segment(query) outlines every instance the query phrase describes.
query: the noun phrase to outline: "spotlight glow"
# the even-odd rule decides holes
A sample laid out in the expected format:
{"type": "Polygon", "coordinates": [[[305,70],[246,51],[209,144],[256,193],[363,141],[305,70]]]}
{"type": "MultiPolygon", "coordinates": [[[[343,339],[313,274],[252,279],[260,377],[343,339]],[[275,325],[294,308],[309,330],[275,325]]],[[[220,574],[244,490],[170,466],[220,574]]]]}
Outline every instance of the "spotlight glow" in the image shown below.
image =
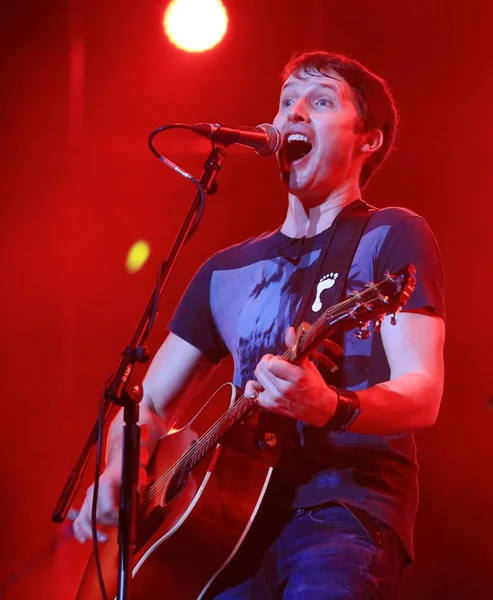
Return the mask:
{"type": "Polygon", "coordinates": [[[166,34],[172,43],[184,50],[190,52],[200,52],[210,49],[219,43],[227,30],[228,19],[226,9],[220,0],[172,0],[166,10],[164,18],[164,26],[166,34]]]}
{"type": "Polygon", "coordinates": [[[143,240],[139,240],[132,245],[127,255],[126,262],[126,268],[128,272],[133,273],[137,272],[143,267],[149,256],[150,252],[150,247],[149,243],[143,240]]]}

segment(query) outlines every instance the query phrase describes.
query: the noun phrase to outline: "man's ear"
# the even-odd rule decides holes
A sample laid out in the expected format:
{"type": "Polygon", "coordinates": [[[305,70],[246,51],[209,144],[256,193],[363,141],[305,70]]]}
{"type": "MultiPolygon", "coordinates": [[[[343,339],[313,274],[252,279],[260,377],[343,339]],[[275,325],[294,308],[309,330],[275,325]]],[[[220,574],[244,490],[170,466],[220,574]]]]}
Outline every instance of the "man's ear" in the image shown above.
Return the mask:
{"type": "Polygon", "coordinates": [[[375,129],[371,131],[364,134],[361,147],[361,152],[364,154],[368,153],[369,154],[373,153],[377,151],[382,147],[383,143],[383,135],[382,131],[378,129],[375,129]]]}

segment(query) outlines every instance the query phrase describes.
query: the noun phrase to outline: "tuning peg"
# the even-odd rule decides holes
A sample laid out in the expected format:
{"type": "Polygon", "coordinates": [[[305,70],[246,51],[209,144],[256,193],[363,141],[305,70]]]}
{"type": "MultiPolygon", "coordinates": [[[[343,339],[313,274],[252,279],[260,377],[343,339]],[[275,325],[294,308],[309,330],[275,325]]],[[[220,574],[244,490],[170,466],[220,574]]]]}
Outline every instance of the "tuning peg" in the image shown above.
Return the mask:
{"type": "Polygon", "coordinates": [[[391,325],[395,326],[397,323],[397,317],[400,312],[401,312],[402,308],[403,307],[398,307],[392,315],[391,320],[391,325]]]}
{"type": "Polygon", "coordinates": [[[380,331],[383,319],[382,318],[378,318],[375,322],[374,330],[375,332],[379,332],[380,331]]]}
{"type": "Polygon", "coordinates": [[[362,324],[360,328],[355,331],[355,336],[357,339],[364,340],[369,338],[370,336],[369,326],[369,322],[366,322],[362,324]]]}

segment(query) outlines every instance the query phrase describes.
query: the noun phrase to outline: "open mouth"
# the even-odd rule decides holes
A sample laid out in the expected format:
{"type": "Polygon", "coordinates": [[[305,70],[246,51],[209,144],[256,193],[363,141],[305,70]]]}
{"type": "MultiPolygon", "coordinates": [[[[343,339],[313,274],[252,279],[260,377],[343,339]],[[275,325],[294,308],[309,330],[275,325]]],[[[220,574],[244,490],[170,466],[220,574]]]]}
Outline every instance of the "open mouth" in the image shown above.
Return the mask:
{"type": "Polygon", "coordinates": [[[283,145],[283,151],[286,159],[289,164],[301,159],[308,155],[312,148],[312,145],[305,136],[297,135],[289,135],[286,141],[283,145]]]}

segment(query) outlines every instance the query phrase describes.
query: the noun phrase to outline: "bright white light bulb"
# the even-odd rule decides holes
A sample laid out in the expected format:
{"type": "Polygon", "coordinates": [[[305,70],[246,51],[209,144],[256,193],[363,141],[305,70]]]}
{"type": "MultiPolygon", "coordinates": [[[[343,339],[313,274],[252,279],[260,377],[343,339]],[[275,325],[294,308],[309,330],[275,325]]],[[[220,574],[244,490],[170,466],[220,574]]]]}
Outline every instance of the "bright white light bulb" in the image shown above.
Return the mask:
{"type": "Polygon", "coordinates": [[[219,43],[227,30],[228,19],[226,9],[220,0],[172,0],[165,11],[164,22],[165,32],[171,42],[180,48],[190,52],[200,52],[210,49],[219,43]]]}

